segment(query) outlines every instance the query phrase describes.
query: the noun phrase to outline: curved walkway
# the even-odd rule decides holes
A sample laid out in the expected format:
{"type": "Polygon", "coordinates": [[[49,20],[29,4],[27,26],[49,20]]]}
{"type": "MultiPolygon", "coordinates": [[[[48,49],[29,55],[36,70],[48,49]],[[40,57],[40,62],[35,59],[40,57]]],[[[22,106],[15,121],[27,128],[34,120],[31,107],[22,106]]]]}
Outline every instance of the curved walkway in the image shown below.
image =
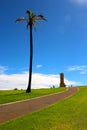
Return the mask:
{"type": "Polygon", "coordinates": [[[48,95],[49,96],[44,96],[37,98],[30,99],[23,101],[12,103],[11,103],[0,105],[0,123],[3,123],[12,119],[14,119],[23,115],[36,111],[40,109],[48,106],[64,99],[69,97],[78,91],[78,88],[74,87],[70,87],[72,88],[68,88],[66,91],[54,94],[48,95]]]}

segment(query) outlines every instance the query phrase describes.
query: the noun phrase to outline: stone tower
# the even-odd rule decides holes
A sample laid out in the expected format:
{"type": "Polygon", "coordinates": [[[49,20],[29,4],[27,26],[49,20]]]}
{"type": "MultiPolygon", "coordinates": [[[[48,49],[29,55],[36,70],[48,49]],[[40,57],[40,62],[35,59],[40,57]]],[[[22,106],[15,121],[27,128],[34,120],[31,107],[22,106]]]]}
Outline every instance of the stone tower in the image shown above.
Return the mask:
{"type": "Polygon", "coordinates": [[[62,73],[60,73],[60,87],[66,87],[65,83],[64,82],[64,74],[62,73]]]}

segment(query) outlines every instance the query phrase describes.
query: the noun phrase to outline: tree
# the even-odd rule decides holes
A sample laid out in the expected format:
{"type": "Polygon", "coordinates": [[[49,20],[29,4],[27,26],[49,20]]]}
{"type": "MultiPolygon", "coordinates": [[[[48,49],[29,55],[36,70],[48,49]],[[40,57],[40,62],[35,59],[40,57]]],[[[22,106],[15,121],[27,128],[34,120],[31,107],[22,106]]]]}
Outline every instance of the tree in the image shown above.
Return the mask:
{"type": "Polygon", "coordinates": [[[29,72],[29,77],[28,86],[26,92],[27,93],[31,92],[31,87],[32,73],[32,68],[33,54],[33,42],[32,29],[34,27],[35,23],[38,23],[38,20],[45,20],[46,22],[46,20],[42,14],[36,15],[30,10],[27,10],[26,14],[27,13],[28,14],[28,18],[22,17],[18,18],[16,21],[16,22],[25,21],[27,24],[27,29],[29,26],[30,30],[30,59],[29,72]]]}

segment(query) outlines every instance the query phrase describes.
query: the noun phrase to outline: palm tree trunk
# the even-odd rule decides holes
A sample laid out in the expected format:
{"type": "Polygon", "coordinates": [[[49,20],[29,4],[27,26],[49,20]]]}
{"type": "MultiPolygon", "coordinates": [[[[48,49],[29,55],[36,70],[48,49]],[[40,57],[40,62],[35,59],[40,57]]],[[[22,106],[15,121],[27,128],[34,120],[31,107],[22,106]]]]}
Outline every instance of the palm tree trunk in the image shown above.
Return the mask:
{"type": "Polygon", "coordinates": [[[26,92],[27,93],[31,92],[31,86],[32,74],[32,67],[33,55],[33,44],[32,31],[32,24],[30,24],[30,60],[29,73],[29,77],[28,86],[26,92]]]}

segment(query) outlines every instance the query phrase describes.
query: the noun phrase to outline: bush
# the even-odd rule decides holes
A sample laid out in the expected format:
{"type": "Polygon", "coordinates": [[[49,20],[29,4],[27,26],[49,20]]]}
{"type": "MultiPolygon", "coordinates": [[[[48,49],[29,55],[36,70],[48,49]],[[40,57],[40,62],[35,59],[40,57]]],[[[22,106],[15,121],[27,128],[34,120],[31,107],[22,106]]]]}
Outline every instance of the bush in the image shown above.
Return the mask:
{"type": "Polygon", "coordinates": [[[14,88],[14,90],[18,90],[18,88],[14,88]]]}

